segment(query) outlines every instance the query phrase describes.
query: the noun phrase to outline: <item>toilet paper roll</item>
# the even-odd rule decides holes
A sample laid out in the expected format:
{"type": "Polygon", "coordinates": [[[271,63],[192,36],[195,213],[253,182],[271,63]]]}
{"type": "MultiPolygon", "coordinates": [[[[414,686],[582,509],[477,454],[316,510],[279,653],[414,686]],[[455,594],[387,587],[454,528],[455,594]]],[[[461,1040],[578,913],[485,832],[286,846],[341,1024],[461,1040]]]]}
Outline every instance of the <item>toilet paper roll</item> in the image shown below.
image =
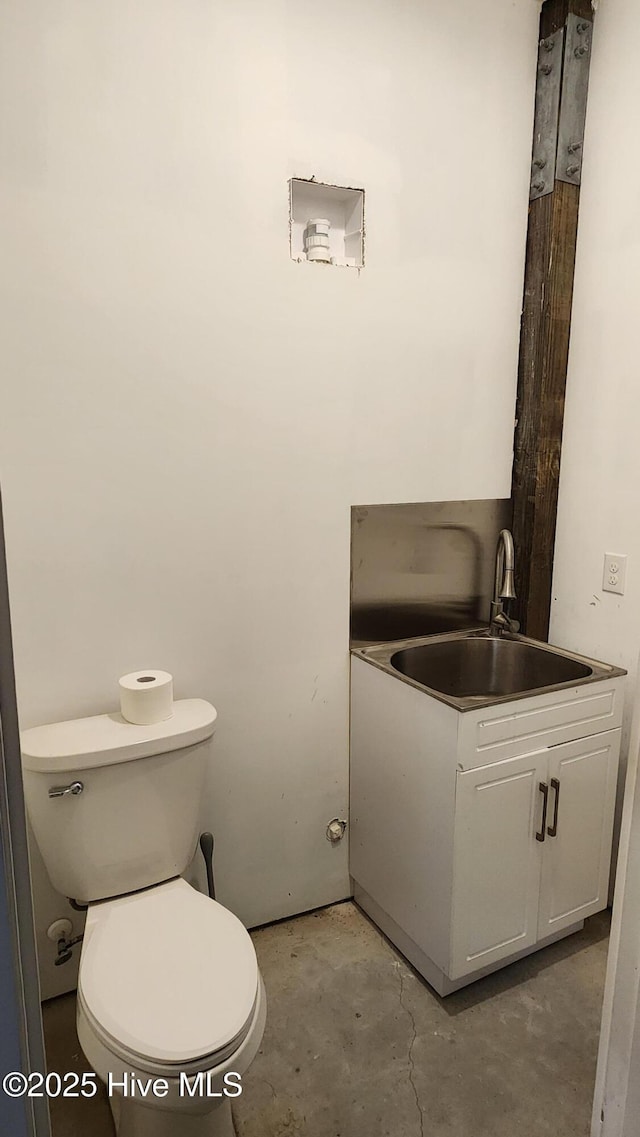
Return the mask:
{"type": "Polygon", "coordinates": [[[127,674],[119,679],[121,713],[124,719],[133,724],[140,725],[150,725],[170,718],[173,713],[173,680],[171,674],[163,671],[150,669],[127,674]]]}

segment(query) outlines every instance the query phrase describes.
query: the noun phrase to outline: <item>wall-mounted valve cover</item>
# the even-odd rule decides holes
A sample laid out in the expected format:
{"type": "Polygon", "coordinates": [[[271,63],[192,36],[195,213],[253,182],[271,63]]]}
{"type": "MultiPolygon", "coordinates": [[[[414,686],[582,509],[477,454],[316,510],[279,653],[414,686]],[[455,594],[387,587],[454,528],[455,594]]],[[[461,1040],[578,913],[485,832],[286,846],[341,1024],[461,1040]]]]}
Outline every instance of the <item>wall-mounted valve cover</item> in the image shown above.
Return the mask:
{"type": "Polygon", "coordinates": [[[335,818],[327,824],[326,833],[326,837],[328,841],[335,844],[342,840],[346,830],[347,825],[347,821],[343,819],[335,818]]]}

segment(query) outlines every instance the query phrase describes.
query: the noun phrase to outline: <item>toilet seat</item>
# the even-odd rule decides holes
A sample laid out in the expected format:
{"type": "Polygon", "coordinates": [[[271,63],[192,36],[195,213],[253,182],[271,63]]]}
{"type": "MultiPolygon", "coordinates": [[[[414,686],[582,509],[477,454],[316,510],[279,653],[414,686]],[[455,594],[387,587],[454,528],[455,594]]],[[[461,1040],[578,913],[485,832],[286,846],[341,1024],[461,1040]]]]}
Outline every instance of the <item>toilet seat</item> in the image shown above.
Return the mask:
{"type": "MultiPolygon", "coordinates": [[[[78,999],[76,1025],[81,1048],[92,1068],[103,1083],[108,1086],[110,1078],[115,1084],[109,1101],[118,1113],[118,1103],[122,1097],[117,1084],[134,1078],[145,1084],[149,1078],[164,1078],[168,1084],[168,1094],[158,1104],[162,1108],[161,1122],[165,1110],[193,1118],[217,1112],[220,1106],[229,1105],[229,1099],[225,1094],[228,1073],[232,1072],[235,1080],[247,1072],[259,1049],[263,1037],[266,1018],[266,996],[262,980],[259,975],[255,1008],[247,1034],[237,1049],[225,1061],[201,1062],[200,1068],[180,1068],[133,1060],[131,1055],[121,1057],[97,1035],[93,1024],[88,1021],[82,1000],[78,999]],[[195,1097],[185,1092],[183,1079],[186,1075],[194,1085],[198,1075],[204,1080],[195,1097]]],[[[195,1137],[195,1133],[189,1126],[183,1127],[176,1119],[175,1128],[170,1130],[172,1137],[184,1137],[185,1128],[195,1137]]],[[[147,1127],[141,1131],[159,1137],[156,1125],[148,1129],[149,1122],[147,1117],[147,1127]]],[[[150,1102],[140,1102],[138,1107],[146,1116],[150,1102]]],[[[206,1125],[199,1137],[212,1137],[212,1130],[206,1125]]],[[[159,1128],[166,1137],[166,1129],[163,1123],[159,1128]]],[[[131,1109],[135,1104],[135,1098],[130,1100],[131,1109]]],[[[231,1137],[224,1128],[225,1137],[231,1137]]],[[[134,1131],[140,1137],[137,1126],[134,1131]]]]}
{"type": "Polygon", "coordinates": [[[223,1065],[241,1050],[258,1015],[258,995],[250,1020],[242,1034],[222,1050],[202,1055],[190,1062],[180,1063],[169,1063],[156,1060],[124,1047],[107,1032],[101,1026],[88,1010],[80,989],[78,989],[77,1006],[96,1043],[111,1055],[112,1062],[121,1063],[124,1068],[156,1077],[176,1079],[183,1074],[190,1077],[198,1074],[202,1071],[207,1072],[223,1065]]]}
{"type": "Polygon", "coordinates": [[[246,929],[231,912],[197,891],[182,879],[175,879],[145,891],[90,905],[81,957],[78,991],[83,1010],[97,1036],[111,1052],[153,1070],[202,1069],[221,1063],[240,1046],[251,1026],[260,981],[254,948],[246,929]]]}

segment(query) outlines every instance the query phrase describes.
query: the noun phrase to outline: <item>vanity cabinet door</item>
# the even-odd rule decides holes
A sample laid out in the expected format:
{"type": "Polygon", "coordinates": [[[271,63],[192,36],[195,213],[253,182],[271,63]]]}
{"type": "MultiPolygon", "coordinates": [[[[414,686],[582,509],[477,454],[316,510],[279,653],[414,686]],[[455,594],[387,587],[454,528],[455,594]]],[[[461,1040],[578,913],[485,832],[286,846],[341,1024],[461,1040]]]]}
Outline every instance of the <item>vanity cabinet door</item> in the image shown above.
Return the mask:
{"type": "Polygon", "coordinates": [[[538,937],[542,939],[603,909],[607,903],[620,740],[620,728],[548,749],[549,804],[543,856],[538,937]]]}
{"type": "Polygon", "coordinates": [[[542,844],[535,835],[541,832],[543,805],[541,783],[546,786],[548,749],[457,774],[456,791],[450,977],[455,979],[532,946],[537,941],[542,844]]]}

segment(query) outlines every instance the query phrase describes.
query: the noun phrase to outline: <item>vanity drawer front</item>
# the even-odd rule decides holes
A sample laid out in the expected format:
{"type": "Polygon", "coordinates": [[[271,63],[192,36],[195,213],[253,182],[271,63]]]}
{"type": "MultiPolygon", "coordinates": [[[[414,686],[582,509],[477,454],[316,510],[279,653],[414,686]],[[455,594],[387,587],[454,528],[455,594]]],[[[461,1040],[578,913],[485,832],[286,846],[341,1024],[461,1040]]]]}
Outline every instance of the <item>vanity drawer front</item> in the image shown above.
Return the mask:
{"type": "Polygon", "coordinates": [[[620,727],[622,719],[624,678],[617,678],[504,704],[464,715],[460,728],[460,769],[472,769],[529,752],[597,734],[620,727]]]}

